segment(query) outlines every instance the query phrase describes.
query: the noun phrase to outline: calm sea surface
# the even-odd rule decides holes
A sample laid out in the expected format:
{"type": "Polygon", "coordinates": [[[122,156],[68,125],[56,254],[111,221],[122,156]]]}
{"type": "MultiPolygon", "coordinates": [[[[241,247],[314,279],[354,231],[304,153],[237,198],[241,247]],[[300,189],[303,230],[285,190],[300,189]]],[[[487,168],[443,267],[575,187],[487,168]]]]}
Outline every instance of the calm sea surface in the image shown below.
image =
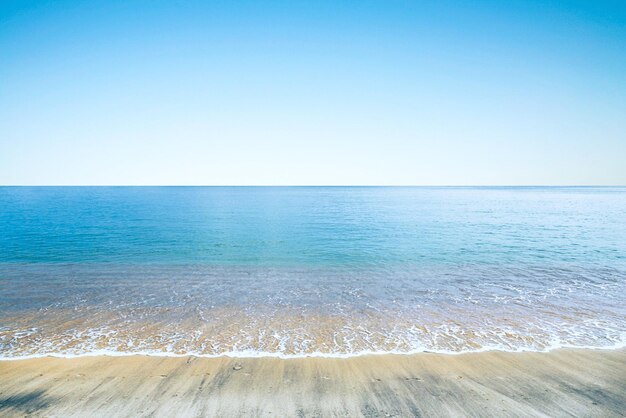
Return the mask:
{"type": "Polygon", "coordinates": [[[224,187],[58,188],[0,187],[0,358],[42,355],[76,355],[94,353],[129,353],[218,355],[343,356],[375,352],[461,352],[494,349],[511,351],[577,347],[613,348],[626,346],[626,188],[544,188],[224,187]]]}

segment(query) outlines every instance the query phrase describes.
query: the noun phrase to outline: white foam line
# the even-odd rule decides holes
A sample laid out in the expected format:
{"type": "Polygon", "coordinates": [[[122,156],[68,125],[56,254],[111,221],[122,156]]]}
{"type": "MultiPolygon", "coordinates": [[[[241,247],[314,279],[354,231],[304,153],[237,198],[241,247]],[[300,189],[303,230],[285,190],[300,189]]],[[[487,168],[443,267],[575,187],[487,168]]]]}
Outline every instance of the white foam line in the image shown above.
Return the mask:
{"type": "Polygon", "coordinates": [[[351,353],[330,353],[318,352],[289,354],[278,352],[239,351],[211,354],[192,352],[178,353],[155,351],[124,352],[107,350],[99,350],[77,354],[47,353],[10,357],[0,356],[0,361],[13,361],[42,358],[62,358],[67,359],[102,356],[113,357],[145,356],[152,357],[168,357],[177,358],[186,357],[209,358],[268,358],[291,359],[314,358],[333,358],[342,359],[366,356],[397,355],[433,354],[450,355],[458,355],[487,352],[497,352],[516,353],[529,352],[544,353],[562,349],[618,350],[626,347],[626,340],[610,346],[591,346],[564,344],[551,346],[544,349],[519,348],[515,349],[504,349],[500,347],[485,347],[478,349],[459,351],[418,349],[406,351],[379,351],[367,350],[351,353]]]}

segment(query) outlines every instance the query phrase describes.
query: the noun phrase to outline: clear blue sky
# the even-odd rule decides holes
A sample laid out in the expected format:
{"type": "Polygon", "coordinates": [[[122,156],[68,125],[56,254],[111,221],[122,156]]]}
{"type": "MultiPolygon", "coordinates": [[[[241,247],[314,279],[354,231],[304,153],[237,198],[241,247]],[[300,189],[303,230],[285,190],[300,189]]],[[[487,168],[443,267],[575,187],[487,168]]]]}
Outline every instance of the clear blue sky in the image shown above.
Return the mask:
{"type": "Polygon", "coordinates": [[[626,2],[622,1],[262,1],[5,1],[0,2],[0,184],[479,184],[626,184],[626,2]]]}

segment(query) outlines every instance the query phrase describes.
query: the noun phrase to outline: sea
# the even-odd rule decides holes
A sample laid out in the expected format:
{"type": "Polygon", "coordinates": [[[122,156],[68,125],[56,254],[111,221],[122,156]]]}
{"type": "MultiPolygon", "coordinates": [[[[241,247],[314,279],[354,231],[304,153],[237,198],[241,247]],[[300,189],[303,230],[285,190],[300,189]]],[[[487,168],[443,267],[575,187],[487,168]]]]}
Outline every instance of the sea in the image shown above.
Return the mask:
{"type": "Polygon", "coordinates": [[[48,356],[124,355],[269,357],[333,357],[430,352],[453,354],[484,351],[547,351],[560,348],[618,349],[626,346],[626,187],[0,187],[0,360],[48,356]]]}

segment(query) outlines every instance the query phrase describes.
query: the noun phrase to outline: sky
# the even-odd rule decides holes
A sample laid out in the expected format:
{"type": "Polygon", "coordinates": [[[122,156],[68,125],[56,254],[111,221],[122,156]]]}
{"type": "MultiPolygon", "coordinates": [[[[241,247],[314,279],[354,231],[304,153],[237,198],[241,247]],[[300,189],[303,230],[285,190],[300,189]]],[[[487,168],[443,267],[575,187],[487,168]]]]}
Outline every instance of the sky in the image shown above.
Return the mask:
{"type": "Polygon", "coordinates": [[[0,185],[626,185],[626,1],[339,1],[37,1],[0,1],[0,185]]]}

